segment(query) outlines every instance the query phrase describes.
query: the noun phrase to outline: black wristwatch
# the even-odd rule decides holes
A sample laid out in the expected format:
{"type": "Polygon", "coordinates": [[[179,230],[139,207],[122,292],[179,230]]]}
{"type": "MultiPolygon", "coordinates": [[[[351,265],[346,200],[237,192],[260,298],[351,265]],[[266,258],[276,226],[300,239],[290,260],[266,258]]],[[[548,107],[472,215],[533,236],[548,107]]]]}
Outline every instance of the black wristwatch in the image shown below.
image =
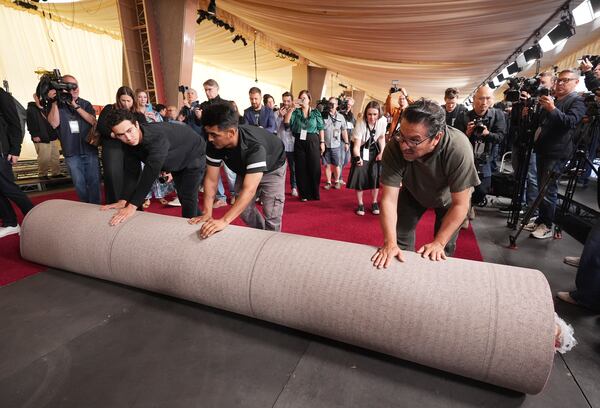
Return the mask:
{"type": "Polygon", "coordinates": [[[81,106],[77,105],[74,109],[76,110],[81,109],[81,106]]]}

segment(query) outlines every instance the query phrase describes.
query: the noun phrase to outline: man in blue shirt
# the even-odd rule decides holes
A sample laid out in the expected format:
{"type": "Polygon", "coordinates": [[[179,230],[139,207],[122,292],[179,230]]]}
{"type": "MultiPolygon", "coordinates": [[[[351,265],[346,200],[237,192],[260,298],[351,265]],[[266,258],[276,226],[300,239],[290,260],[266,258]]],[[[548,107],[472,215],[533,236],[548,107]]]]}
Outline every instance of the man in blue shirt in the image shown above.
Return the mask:
{"type": "Polygon", "coordinates": [[[273,110],[263,105],[262,102],[261,90],[255,86],[249,89],[249,95],[251,106],[244,110],[244,119],[247,124],[257,126],[263,128],[269,132],[275,134],[277,131],[275,117],[273,110]]]}
{"type": "Polygon", "coordinates": [[[48,117],[48,121],[53,128],[58,130],[63,154],[79,199],[83,202],[100,204],[100,177],[97,147],[90,145],[86,140],[91,127],[97,123],[94,109],[91,103],[79,97],[79,91],[77,79],[71,75],[64,75],[61,82],[74,84],[75,88],[70,90],[71,102],[59,103],[55,90],[49,92],[49,97],[53,99],[48,117]]]}

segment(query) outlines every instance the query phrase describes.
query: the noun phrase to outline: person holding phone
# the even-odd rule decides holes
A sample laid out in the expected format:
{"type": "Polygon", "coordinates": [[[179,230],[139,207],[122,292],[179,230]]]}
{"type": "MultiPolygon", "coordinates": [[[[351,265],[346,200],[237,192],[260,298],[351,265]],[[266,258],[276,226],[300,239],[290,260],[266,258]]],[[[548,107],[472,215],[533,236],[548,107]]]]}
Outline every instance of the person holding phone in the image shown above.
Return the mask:
{"type": "Polygon", "coordinates": [[[323,119],[319,111],[310,107],[310,103],[312,98],[308,90],[301,90],[298,98],[294,103],[295,109],[288,112],[284,119],[284,124],[290,128],[294,137],[294,148],[296,179],[298,189],[298,193],[301,201],[314,200],[320,200],[320,195],[319,188],[321,176],[321,155],[325,152],[324,125],[323,119]]]}

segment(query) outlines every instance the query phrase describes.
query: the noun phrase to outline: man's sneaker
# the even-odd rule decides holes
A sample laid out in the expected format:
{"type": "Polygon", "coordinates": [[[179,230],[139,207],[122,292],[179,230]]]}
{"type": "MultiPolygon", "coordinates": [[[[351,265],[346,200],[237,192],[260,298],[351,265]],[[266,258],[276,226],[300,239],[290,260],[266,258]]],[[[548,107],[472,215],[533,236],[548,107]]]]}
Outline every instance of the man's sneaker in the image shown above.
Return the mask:
{"type": "Polygon", "coordinates": [[[536,219],[531,219],[529,223],[525,225],[523,229],[527,231],[531,231],[532,232],[536,230],[539,224],[535,221],[537,221],[537,217],[536,219]]]}
{"type": "Polygon", "coordinates": [[[568,265],[571,266],[578,268],[579,266],[580,261],[580,257],[570,256],[566,256],[565,258],[564,256],[563,262],[568,265]]]}
{"type": "Polygon", "coordinates": [[[544,223],[542,223],[538,225],[538,227],[531,234],[531,236],[537,239],[543,239],[552,238],[553,236],[552,228],[547,227],[544,223]]]}
{"type": "Polygon", "coordinates": [[[234,195],[232,195],[229,200],[230,205],[234,205],[236,200],[236,196],[234,195]]]}
{"type": "Polygon", "coordinates": [[[330,182],[326,182],[328,183],[325,183],[324,188],[326,190],[330,190],[332,186],[330,182]]]}
{"type": "Polygon", "coordinates": [[[20,234],[20,229],[19,225],[15,226],[0,227],[0,238],[15,234],[20,234]]]}
{"type": "Polygon", "coordinates": [[[220,208],[228,205],[226,201],[221,199],[216,199],[213,204],[213,208],[220,208]]]}
{"type": "Polygon", "coordinates": [[[380,214],[380,210],[377,202],[373,202],[375,203],[372,203],[372,212],[374,215],[378,215],[380,214]]]}
{"type": "Polygon", "coordinates": [[[342,188],[342,185],[340,181],[337,181],[334,186],[334,188],[339,190],[340,189],[342,188]]]}
{"type": "Polygon", "coordinates": [[[175,198],[167,203],[168,206],[179,207],[181,207],[181,205],[180,201],[178,197],[175,198]]]}
{"type": "Polygon", "coordinates": [[[365,215],[364,206],[365,205],[361,204],[357,206],[356,214],[360,216],[364,216],[365,215]]]}
{"type": "Polygon", "coordinates": [[[292,188],[291,195],[295,197],[298,197],[299,195],[297,188],[292,188]]]}

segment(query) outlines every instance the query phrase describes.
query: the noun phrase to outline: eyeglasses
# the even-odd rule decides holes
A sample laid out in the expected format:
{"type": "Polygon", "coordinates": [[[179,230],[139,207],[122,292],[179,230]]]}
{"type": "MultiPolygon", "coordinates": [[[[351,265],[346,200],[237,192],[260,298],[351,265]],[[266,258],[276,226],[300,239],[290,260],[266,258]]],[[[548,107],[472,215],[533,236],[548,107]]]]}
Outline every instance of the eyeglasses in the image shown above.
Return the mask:
{"type": "Polygon", "coordinates": [[[408,139],[404,136],[400,130],[401,129],[396,129],[398,130],[394,132],[392,136],[398,143],[406,143],[408,146],[413,148],[419,146],[419,145],[435,136],[435,134],[433,135],[420,140],[416,140],[408,139]]]}
{"type": "Polygon", "coordinates": [[[576,78],[560,78],[555,81],[559,84],[563,83],[567,83],[571,81],[578,79],[576,78]]]}

